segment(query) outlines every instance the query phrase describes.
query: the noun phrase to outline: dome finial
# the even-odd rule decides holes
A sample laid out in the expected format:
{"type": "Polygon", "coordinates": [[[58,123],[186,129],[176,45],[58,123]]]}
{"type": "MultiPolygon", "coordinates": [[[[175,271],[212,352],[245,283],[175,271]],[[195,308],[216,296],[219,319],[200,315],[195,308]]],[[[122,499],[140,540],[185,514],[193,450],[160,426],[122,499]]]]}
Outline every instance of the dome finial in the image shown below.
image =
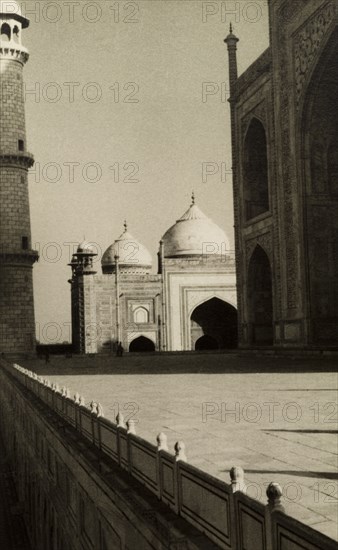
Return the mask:
{"type": "Polygon", "coordinates": [[[126,233],[128,228],[127,221],[128,220],[124,220],[124,232],[126,233]]]}
{"type": "Polygon", "coordinates": [[[193,189],[192,193],[191,198],[192,201],[191,206],[195,205],[195,194],[193,189]]]}
{"type": "Polygon", "coordinates": [[[231,35],[233,33],[233,29],[232,22],[230,22],[230,28],[229,29],[231,35]]]}

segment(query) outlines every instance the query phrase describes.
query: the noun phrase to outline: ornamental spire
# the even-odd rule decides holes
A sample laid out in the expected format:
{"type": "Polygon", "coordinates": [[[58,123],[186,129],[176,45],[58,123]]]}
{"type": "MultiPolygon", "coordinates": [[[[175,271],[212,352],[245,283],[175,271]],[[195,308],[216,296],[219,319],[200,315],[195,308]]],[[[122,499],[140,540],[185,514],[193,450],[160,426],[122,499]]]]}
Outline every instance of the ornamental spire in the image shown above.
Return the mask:
{"type": "Polygon", "coordinates": [[[126,233],[128,228],[127,221],[128,220],[124,220],[124,232],[126,233]]]}
{"type": "Polygon", "coordinates": [[[193,190],[192,192],[191,199],[192,200],[191,205],[191,206],[195,205],[195,194],[193,190]]]}
{"type": "Polygon", "coordinates": [[[224,40],[227,46],[228,51],[229,65],[229,72],[230,94],[232,95],[233,90],[238,77],[237,60],[237,54],[236,54],[238,39],[233,32],[233,26],[230,22],[229,32],[228,36],[224,40]]]}

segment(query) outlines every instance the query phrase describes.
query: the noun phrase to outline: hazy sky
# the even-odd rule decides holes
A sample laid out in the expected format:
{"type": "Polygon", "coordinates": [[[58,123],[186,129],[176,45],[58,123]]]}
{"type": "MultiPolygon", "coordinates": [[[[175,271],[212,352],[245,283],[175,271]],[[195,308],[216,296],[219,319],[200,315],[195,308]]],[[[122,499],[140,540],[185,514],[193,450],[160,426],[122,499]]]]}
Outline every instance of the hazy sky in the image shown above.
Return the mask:
{"type": "Polygon", "coordinates": [[[24,70],[25,80],[28,149],[35,154],[36,166],[30,176],[30,198],[33,244],[40,252],[40,262],[34,266],[34,282],[37,337],[42,340],[69,339],[70,309],[69,261],[71,248],[85,237],[103,251],[120,235],[126,217],[129,231],[149,249],[153,256],[155,271],[158,242],[163,234],[189,206],[191,193],[194,188],[197,203],[207,215],[224,228],[233,243],[233,215],[231,181],[230,117],[228,102],[228,68],[226,47],[224,41],[231,19],[239,39],[238,58],[240,74],[268,45],[267,4],[265,0],[208,2],[197,0],[141,0],[130,2],[112,0],[39,2],[34,0],[20,3],[32,23],[22,37],[32,56],[24,70]],[[210,163],[218,173],[203,179],[203,163],[210,163]]]}

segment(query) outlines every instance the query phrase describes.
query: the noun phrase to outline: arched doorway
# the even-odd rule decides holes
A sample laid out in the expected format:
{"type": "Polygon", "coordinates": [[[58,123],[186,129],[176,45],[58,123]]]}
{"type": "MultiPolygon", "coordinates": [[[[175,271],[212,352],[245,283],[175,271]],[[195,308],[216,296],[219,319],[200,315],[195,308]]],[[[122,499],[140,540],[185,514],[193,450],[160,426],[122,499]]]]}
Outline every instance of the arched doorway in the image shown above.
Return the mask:
{"type": "Polygon", "coordinates": [[[251,122],[247,131],[244,144],[244,172],[243,176],[245,209],[244,216],[247,221],[269,210],[268,160],[267,149],[267,142],[265,129],[262,123],[258,119],[254,118],[251,122]]]}
{"type": "Polygon", "coordinates": [[[224,301],[218,298],[211,298],[195,308],[191,315],[191,337],[192,349],[218,349],[235,348],[237,345],[237,312],[236,308],[224,301]],[[210,346],[208,347],[199,347],[201,346],[210,346]]]}
{"type": "Polygon", "coordinates": [[[272,278],[270,262],[268,256],[260,246],[256,246],[250,261],[248,273],[248,315],[251,328],[251,344],[256,345],[273,345],[273,310],[272,287],[272,278]]]}
{"type": "Polygon", "coordinates": [[[132,341],[129,346],[129,352],[151,352],[155,351],[155,345],[152,340],[143,336],[140,336],[132,341]]]}
{"type": "Polygon", "coordinates": [[[338,80],[338,32],[336,31],[331,37],[318,61],[317,68],[312,75],[305,98],[301,131],[303,147],[301,153],[303,162],[304,184],[304,230],[307,291],[305,298],[307,306],[309,322],[309,341],[314,344],[338,344],[338,263],[337,259],[338,241],[338,118],[337,114],[338,80]]]}
{"type": "Polygon", "coordinates": [[[214,350],[220,348],[216,339],[208,335],[204,335],[197,340],[195,344],[195,350],[214,350]]]}

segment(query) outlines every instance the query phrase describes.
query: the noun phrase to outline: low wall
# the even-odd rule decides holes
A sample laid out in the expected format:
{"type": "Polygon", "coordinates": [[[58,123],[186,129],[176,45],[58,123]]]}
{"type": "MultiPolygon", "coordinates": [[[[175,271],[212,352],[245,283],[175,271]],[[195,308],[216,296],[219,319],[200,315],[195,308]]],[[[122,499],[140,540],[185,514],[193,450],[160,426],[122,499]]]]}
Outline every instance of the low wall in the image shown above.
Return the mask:
{"type": "Polygon", "coordinates": [[[271,483],[267,490],[268,502],[266,506],[246,495],[243,470],[235,467],[231,470],[229,485],[186,463],[184,444],[177,441],[174,455],[168,451],[165,434],[158,434],[156,446],[138,437],[132,420],[125,426],[122,416],[118,415],[116,425],[104,418],[101,406],[93,401],[89,409],[80,396],[71,397],[67,389],[58,387],[17,365],[9,366],[3,362],[0,370],[1,382],[1,427],[8,452],[17,480],[18,494],[23,506],[33,547],[39,550],[56,550],[87,549],[97,550],[163,548],[182,549],[277,550],[333,550],[337,547],[335,542],[286,515],[281,504],[282,491],[277,483],[271,483]]]}

